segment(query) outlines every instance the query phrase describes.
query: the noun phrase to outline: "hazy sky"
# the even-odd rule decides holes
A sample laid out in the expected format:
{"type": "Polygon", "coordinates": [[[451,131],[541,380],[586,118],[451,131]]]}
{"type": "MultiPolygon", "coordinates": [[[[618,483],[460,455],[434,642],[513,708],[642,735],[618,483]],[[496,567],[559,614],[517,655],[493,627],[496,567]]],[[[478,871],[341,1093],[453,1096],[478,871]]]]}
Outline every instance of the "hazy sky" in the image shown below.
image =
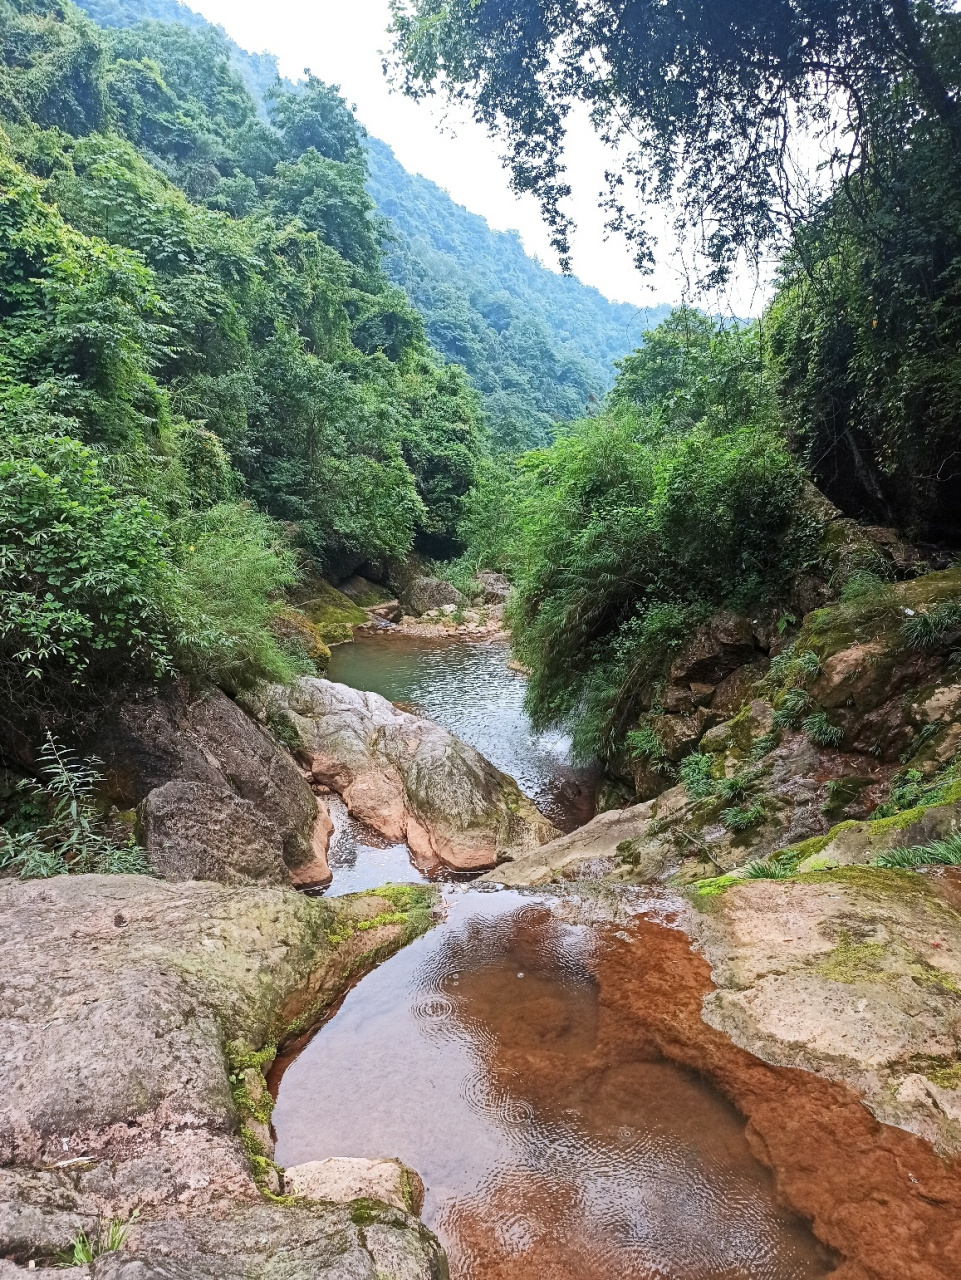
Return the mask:
{"type": "MultiPolygon", "coordinates": [[[[389,143],[404,166],[435,181],[470,210],[483,215],[497,229],[517,228],[529,252],[556,269],[556,261],[534,197],[518,197],[509,190],[507,175],[500,162],[498,144],[465,114],[446,119],[442,104],[417,104],[389,89],[382,71],[382,52],[388,48],[389,0],[186,0],[191,7],[222,26],[244,49],[276,53],[282,74],[297,79],[307,67],[325,81],[338,84],[369,132],[389,143]]],[[[574,195],[569,206],[579,226],[573,243],[574,273],[613,299],[643,305],[678,301],[685,289],[680,255],[663,246],[655,275],[646,278],[636,271],[625,243],[618,236],[606,241],[597,200],[608,155],[585,122],[572,130],[567,159],[574,195]]],[[[729,302],[740,315],[757,309],[759,302],[752,280],[745,280],[729,302]]]]}

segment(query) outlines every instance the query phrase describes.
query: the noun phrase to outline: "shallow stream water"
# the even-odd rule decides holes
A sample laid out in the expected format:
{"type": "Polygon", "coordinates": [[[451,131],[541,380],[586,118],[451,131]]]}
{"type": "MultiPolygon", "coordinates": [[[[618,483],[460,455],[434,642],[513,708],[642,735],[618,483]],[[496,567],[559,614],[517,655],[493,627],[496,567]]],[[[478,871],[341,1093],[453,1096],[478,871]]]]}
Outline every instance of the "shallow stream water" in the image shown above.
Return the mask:
{"type": "MultiPolygon", "coordinates": [[[[427,1187],[423,1218],[449,1251],[452,1280],[822,1280],[832,1266],[806,1225],[779,1204],[771,1176],[750,1152],[743,1118],[700,1076],[665,1060],[615,1014],[605,954],[629,946],[629,966],[643,966],[671,920],[657,918],[657,904],[621,908],[621,923],[571,910],[571,898],[447,885],[444,920],[364,978],[300,1050],[271,1073],[278,1161],[285,1167],[330,1156],[398,1157],[418,1171],[427,1187]],[[633,910],[646,910],[647,933],[632,928],[633,910]]],[[[523,712],[523,679],[509,670],[507,648],[373,638],[336,649],[330,677],[414,706],[468,740],[516,780],[558,823],[569,829],[589,817],[593,779],[570,768],[565,739],[533,735],[523,712]]],[[[334,893],[416,878],[403,845],[388,846],[353,824],[335,804],[334,893]]]]}
{"type": "Polygon", "coordinates": [[[743,1119],[699,1076],[612,1036],[596,971],[608,940],[625,938],[624,928],[569,923],[552,909],[550,898],[448,887],[446,920],[365,978],[281,1075],[274,1115],[279,1163],[289,1166],[330,1156],[398,1157],[421,1173],[427,1189],[423,1218],[449,1251],[452,1280],[820,1280],[831,1268],[806,1227],[778,1205],[771,1177],[749,1151],[743,1119]]]}

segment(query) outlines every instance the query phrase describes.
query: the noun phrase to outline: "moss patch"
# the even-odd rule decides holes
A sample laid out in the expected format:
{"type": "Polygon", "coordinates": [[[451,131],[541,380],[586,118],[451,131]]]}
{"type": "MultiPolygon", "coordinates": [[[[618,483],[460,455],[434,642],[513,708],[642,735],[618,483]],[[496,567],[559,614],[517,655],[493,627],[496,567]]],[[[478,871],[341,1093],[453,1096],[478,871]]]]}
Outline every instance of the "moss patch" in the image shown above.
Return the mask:
{"type": "Polygon", "coordinates": [[[695,899],[700,898],[710,898],[719,896],[733,885],[745,883],[744,878],[733,874],[727,874],[698,881],[692,886],[691,891],[695,899]]]}
{"type": "Polygon", "coordinates": [[[846,938],[816,966],[817,971],[831,980],[851,984],[861,981],[879,981],[891,976],[884,971],[885,947],[877,943],[856,943],[846,938]]]}
{"type": "Polygon", "coordinates": [[[951,1090],[961,1089],[961,1063],[948,1066],[929,1069],[924,1073],[931,1082],[940,1087],[951,1090]]]}
{"type": "Polygon", "coordinates": [[[327,645],[347,642],[353,640],[353,627],[369,622],[367,613],[353,601],[328,583],[317,581],[312,584],[313,591],[311,598],[301,603],[299,608],[315,626],[320,637],[327,645]]]}

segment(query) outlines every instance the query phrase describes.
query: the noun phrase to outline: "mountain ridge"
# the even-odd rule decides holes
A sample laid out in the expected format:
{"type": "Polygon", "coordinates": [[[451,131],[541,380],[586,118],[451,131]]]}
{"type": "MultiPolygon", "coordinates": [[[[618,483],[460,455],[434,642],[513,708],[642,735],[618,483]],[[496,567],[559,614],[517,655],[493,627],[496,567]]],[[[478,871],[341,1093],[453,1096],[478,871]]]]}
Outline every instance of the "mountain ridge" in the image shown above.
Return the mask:
{"type": "MultiPolygon", "coordinates": [[[[391,281],[404,289],[423,318],[430,343],[445,360],[462,364],[480,393],[495,446],[513,451],[548,444],[557,422],[580,417],[610,390],[615,374],[614,361],[630,353],[644,331],[667,317],[669,306],[642,308],[609,300],[597,288],[554,271],[526,253],[517,232],[493,229],[484,217],[467,209],[430,178],[406,170],[387,143],[368,134],[365,142],[369,168],[368,191],[389,228],[384,238],[384,269],[391,281]]],[[[152,20],[218,31],[235,68],[260,106],[279,75],[275,55],[244,51],[225,31],[177,0],[78,0],[79,6],[102,27],[125,27],[152,20]]]]}

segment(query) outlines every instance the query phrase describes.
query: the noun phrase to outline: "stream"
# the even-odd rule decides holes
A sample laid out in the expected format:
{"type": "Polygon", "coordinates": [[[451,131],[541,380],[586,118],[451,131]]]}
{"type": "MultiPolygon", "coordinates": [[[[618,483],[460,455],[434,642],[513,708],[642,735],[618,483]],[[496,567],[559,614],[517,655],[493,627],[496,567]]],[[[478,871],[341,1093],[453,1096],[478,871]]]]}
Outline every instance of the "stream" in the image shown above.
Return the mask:
{"type": "MultiPolygon", "coordinates": [[[[605,955],[629,945],[631,965],[641,966],[670,926],[670,912],[652,894],[607,913],[578,910],[571,896],[447,884],[443,888],[445,916],[432,930],[364,977],[301,1048],[272,1072],[277,1161],[286,1167],[331,1156],[398,1157],[418,1171],[427,1187],[423,1218],[448,1250],[452,1280],[821,1280],[833,1265],[806,1225],[778,1201],[772,1177],[749,1149],[745,1121],[703,1077],[664,1059],[612,1012],[605,955]],[[643,913],[648,932],[633,929],[643,913]]],[[[522,710],[523,679],[509,669],[504,645],[456,645],[373,637],[336,649],[330,677],[419,708],[477,746],[568,829],[588,817],[594,780],[569,766],[565,739],[533,735],[522,710]]],[[[420,876],[407,866],[404,846],[380,847],[342,821],[333,892],[420,876]]]]}

